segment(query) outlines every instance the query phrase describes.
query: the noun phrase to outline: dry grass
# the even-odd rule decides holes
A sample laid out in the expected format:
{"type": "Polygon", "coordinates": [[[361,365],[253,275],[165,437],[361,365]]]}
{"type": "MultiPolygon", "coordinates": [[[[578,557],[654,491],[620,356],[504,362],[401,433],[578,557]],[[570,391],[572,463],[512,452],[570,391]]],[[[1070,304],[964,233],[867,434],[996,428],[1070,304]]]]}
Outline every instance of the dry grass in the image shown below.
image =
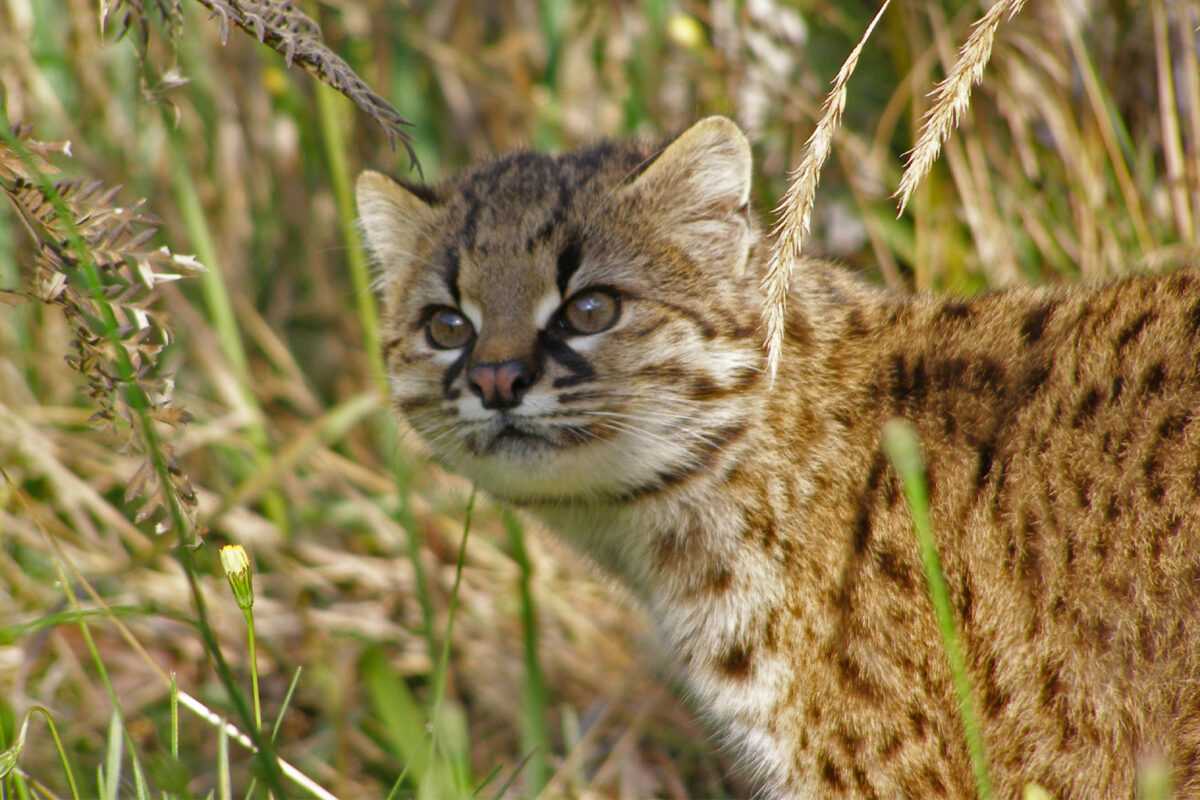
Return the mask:
{"type": "MultiPolygon", "coordinates": [[[[190,697],[246,728],[196,626],[198,593],[240,693],[250,686],[243,621],[215,558],[220,544],[242,543],[256,561],[256,620],[264,720],[275,722],[297,667],[304,668],[279,730],[277,753],[335,797],[375,797],[418,796],[495,776],[484,794],[555,797],[717,797],[743,794],[658,670],[642,615],[552,541],[481,499],[458,571],[468,487],[428,465],[382,410],[372,313],[344,184],[358,167],[408,169],[379,126],[245,35],[221,44],[221,24],[195,3],[151,3],[145,38],[136,24],[121,42],[99,33],[96,5],[85,0],[0,0],[0,103],[44,141],[72,141],[73,158],[46,148],[56,178],[125,186],[109,205],[126,209],[140,196],[161,220],[155,237],[130,249],[197,254],[209,273],[160,285],[145,312],[174,332],[146,380],[174,379],[173,402],[192,417],[180,430],[156,424],[195,492],[197,522],[209,530],[185,567],[177,536],[134,521],[147,502],[126,492],[146,460],[127,421],[95,430],[89,384],[69,363],[77,330],[61,305],[0,304],[0,577],[0,734],[11,743],[28,708],[40,703],[53,713],[85,795],[94,794],[96,767],[121,752],[123,796],[136,796],[135,762],[156,789],[180,785],[199,797],[219,785],[221,739],[210,722],[182,708],[178,763],[172,759],[170,674],[190,697]],[[425,725],[437,704],[437,748],[431,759],[425,725]],[[125,734],[107,737],[115,698],[125,734]]],[[[934,5],[893,6],[861,54],[853,82],[840,69],[877,12],[827,4],[692,2],[672,4],[437,3],[401,12],[381,0],[305,6],[332,50],[401,115],[428,178],[511,146],[568,147],[601,135],[661,135],[708,113],[731,113],[751,131],[759,167],[758,206],[774,208],[788,189],[788,167],[823,149],[800,174],[809,199],[787,195],[792,245],[900,286],[969,293],[1008,281],[1063,281],[1195,261],[1200,209],[1200,92],[1193,36],[1200,4],[1028,5],[1015,19],[967,5],[946,20],[934,5]],[[988,71],[899,220],[892,200],[905,154],[918,142],[935,73],[973,75],[953,54],[979,16],[995,20],[988,71]],[[835,74],[842,96],[823,104],[835,74]]],[[[44,252],[9,202],[0,209],[0,291],[37,292],[36,265],[44,252]]],[[[35,721],[19,763],[29,786],[68,796],[52,740],[35,721]]],[[[233,742],[228,773],[240,796],[249,784],[251,758],[233,742]]]]}
{"type": "Polygon", "coordinates": [[[983,79],[984,70],[991,56],[996,31],[1005,16],[1010,20],[1020,12],[1026,0],[999,0],[974,24],[970,35],[962,47],[958,58],[946,77],[933,91],[933,103],[923,123],[917,142],[910,155],[897,192],[899,212],[903,213],[916,187],[927,174],[939,156],[943,144],[957,126],[970,101],[971,88],[983,79]]]}
{"type": "Polygon", "coordinates": [[[839,70],[821,108],[821,116],[806,144],[803,157],[799,165],[789,176],[789,186],[778,208],[780,219],[774,230],[774,240],[763,284],[765,302],[763,314],[768,355],[768,372],[773,383],[777,371],[785,328],[786,306],[792,268],[801,257],[805,237],[809,232],[812,212],[821,171],[832,147],[834,134],[839,128],[845,107],[848,83],[856,68],[863,49],[890,2],[885,0],[839,70]]]}

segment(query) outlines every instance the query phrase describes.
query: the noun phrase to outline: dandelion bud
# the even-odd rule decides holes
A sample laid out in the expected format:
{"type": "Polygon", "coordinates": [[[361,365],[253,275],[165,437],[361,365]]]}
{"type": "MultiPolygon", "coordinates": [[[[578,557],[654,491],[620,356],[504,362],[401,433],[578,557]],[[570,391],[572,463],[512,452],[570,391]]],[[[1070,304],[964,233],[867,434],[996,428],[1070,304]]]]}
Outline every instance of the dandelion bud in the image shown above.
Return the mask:
{"type": "Polygon", "coordinates": [[[248,611],[253,607],[254,597],[251,577],[252,573],[250,560],[246,551],[241,545],[228,545],[222,547],[220,551],[221,563],[238,605],[244,611],[248,611]]]}

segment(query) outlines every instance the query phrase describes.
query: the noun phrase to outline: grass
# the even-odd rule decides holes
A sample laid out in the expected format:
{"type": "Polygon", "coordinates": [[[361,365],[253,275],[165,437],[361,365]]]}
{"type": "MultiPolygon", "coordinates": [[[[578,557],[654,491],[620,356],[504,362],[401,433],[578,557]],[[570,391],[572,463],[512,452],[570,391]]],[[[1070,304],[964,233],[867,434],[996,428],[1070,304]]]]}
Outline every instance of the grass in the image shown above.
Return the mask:
{"type": "MultiPolygon", "coordinates": [[[[75,332],[62,306],[16,301],[30,286],[36,251],[12,205],[0,204],[0,348],[0,747],[4,797],[288,797],[725,797],[745,794],[642,652],[646,630],[641,614],[548,538],[424,462],[410,434],[387,412],[379,324],[348,188],[361,166],[408,172],[409,157],[371,117],[232,27],[226,45],[209,8],[255,7],[255,2],[182,2],[176,24],[154,17],[118,42],[123,3],[100,35],[94,6],[74,0],[0,0],[0,108],[46,142],[71,140],[73,157],[46,150],[45,167],[124,187],[110,203],[128,209],[141,196],[163,224],[148,246],[195,253],[208,269],[198,278],[117,290],[97,244],[63,230],[81,307],[91,309],[97,359],[117,355],[107,387],[122,390],[112,425],[96,427],[92,379],[67,364],[75,332]],[[240,544],[254,562],[254,655],[243,613],[226,584],[217,551],[240,544]],[[171,336],[167,344],[130,329],[130,299],[152,301],[150,326],[171,336]],[[157,404],[172,376],[176,418],[157,404]]],[[[328,43],[394,110],[358,98],[394,131],[404,130],[431,180],[489,153],[527,144],[560,149],[603,135],[660,135],[708,113],[732,113],[751,130],[759,171],[755,205],[777,208],[812,131],[821,130],[825,149],[805,178],[802,248],[894,286],[968,294],[1006,283],[1090,279],[1195,260],[1200,216],[1200,86],[1185,36],[1200,20],[1197,4],[1117,3],[1080,17],[1063,4],[1028,4],[1013,18],[972,5],[890,5],[838,87],[837,120],[819,127],[828,87],[881,7],[815,3],[468,3],[414,5],[401,13],[382,0],[306,5],[328,43]],[[906,152],[934,140],[943,155],[925,158],[905,215],[895,216],[906,152]],[[956,106],[925,98],[945,75],[956,106]],[[957,67],[961,45],[976,58],[957,67]]],[[[1166,796],[1150,774],[1142,796],[1166,796]]]]}

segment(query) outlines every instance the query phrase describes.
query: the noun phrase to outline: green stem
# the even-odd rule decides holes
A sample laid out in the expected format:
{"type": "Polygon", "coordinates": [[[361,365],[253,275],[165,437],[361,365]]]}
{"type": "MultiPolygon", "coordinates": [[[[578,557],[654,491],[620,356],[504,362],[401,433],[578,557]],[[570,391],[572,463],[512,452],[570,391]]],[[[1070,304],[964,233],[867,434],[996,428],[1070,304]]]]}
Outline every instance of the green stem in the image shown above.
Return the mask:
{"type": "MultiPolygon", "coordinates": [[[[341,235],[350,272],[358,318],[362,327],[363,345],[368,357],[371,379],[385,398],[390,394],[386,366],[383,360],[378,310],[371,287],[369,264],[359,235],[345,144],[337,104],[343,101],[337,92],[322,84],[316,87],[318,120],[333,190],[341,235]]],[[[416,591],[422,614],[423,633],[430,659],[438,652],[433,623],[433,608],[428,589],[428,583],[420,556],[424,546],[420,530],[407,512],[407,489],[411,470],[396,445],[400,438],[396,423],[388,410],[376,415],[372,425],[374,436],[391,471],[403,505],[397,517],[407,533],[409,559],[413,567],[416,591]]]]}
{"type": "Polygon", "coordinates": [[[519,590],[524,652],[525,676],[523,687],[523,708],[521,720],[522,751],[529,753],[525,776],[526,793],[534,797],[544,788],[548,772],[549,737],[545,726],[547,702],[545,684],[538,653],[537,611],[531,585],[532,571],[525,544],[524,529],[512,509],[504,509],[503,522],[509,537],[511,553],[520,571],[519,590]]]}
{"type": "Polygon", "coordinates": [[[261,729],[262,723],[258,673],[256,655],[256,640],[254,619],[252,610],[247,609],[244,614],[247,626],[248,653],[251,676],[253,709],[256,729],[261,729]]]}
{"type": "Polygon", "coordinates": [[[387,394],[388,388],[382,354],[378,312],[372,291],[367,257],[359,239],[343,134],[335,105],[339,100],[340,94],[322,83],[315,89],[320,125],[338,216],[339,226],[344,244],[357,311],[372,376],[379,390],[387,394]]]}
{"type": "MultiPolygon", "coordinates": [[[[177,556],[182,564],[197,615],[196,624],[222,683],[245,725],[249,727],[249,711],[218,646],[208,618],[206,604],[198,584],[192,550],[194,535],[173,485],[157,432],[149,413],[150,403],[137,379],[129,356],[121,339],[115,313],[105,297],[103,285],[89,247],[81,235],[71,210],[53,184],[35,162],[25,145],[14,135],[4,106],[0,103],[0,138],[20,159],[28,174],[54,209],[55,216],[65,229],[67,239],[77,263],[70,279],[82,281],[92,298],[99,314],[102,333],[112,346],[120,389],[137,419],[137,427],[164,492],[173,529],[178,537],[177,556]]],[[[281,775],[271,744],[255,728],[249,735],[258,750],[258,759],[268,785],[283,797],[281,775]]]]}
{"type": "Polygon", "coordinates": [[[432,712],[430,716],[431,737],[426,762],[433,772],[439,730],[441,709],[446,689],[449,666],[450,649],[458,602],[462,574],[465,562],[465,555],[471,527],[476,496],[476,488],[472,486],[465,513],[463,534],[457,556],[454,581],[448,605],[446,630],[442,640],[440,656],[435,667],[432,712]]]}
{"type": "Polygon", "coordinates": [[[910,423],[894,419],[886,425],[883,432],[883,447],[901,478],[912,517],[932,603],[942,637],[959,703],[959,709],[980,800],[990,800],[991,786],[984,743],[971,681],[948,589],[930,522],[926,482],[918,438],[910,423]]]}
{"type": "MultiPolygon", "coordinates": [[[[172,180],[180,210],[191,243],[199,259],[206,267],[200,278],[205,303],[214,326],[222,353],[233,366],[238,382],[242,402],[252,411],[254,420],[248,427],[248,435],[253,447],[256,467],[264,470],[270,463],[270,438],[263,422],[263,412],[253,391],[248,359],[224,278],[218,252],[194,181],[188,168],[186,155],[180,143],[181,132],[168,120],[164,119],[168,134],[172,180]]],[[[268,517],[286,536],[290,531],[286,504],[277,490],[264,494],[263,503],[268,517]]]]}

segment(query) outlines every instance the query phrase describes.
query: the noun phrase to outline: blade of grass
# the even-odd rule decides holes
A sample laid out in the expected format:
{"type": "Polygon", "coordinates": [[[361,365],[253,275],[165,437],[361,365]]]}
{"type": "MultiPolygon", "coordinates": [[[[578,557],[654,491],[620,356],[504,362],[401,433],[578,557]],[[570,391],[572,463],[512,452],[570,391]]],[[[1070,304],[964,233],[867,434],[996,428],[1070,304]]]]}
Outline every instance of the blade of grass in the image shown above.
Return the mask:
{"type": "Polygon", "coordinates": [[[364,348],[367,354],[372,378],[381,392],[388,394],[387,379],[383,361],[377,308],[372,290],[368,261],[358,234],[349,170],[345,154],[345,143],[340,121],[347,116],[335,107],[341,98],[336,91],[322,84],[316,90],[318,118],[338,216],[339,225],[350,273],[359,323],[362,328],[364,348]]]}
{"type": "MultiPolygon", "coordinates": [[[[263,412],[253,391],[247,357],[224,279],[218,252],[194,181],[188,168],[185,148],[180,140],[182,132],[172,125],[164,107],[164,124],[168,130],[167,141],[170,147],[171,175],[176,196],[188,235],[198,257],[208,267],[201,277],[203,295],[224,356],[233,366],[239,385],[241,400],[253,412],[254,420],[247,433],[254,449],[255,464],[262,471],[269,465],[270,438],[263,422],[263,412]]],[[[263,502],[269,518],[287,536],[290,530],[285,502],[277,490],[264,494],[263,502]]]]}
{"type": "MultiPolygon", "coordinates": [[[[118,391],[123,391],[136,418],[137,428],[155,471],[164,487],[171,527],[178,538],[176,553],[187,579],[196,615],[196,624],[217,673],[231,701],[248,728],[252,727],[249,708],[220,650],[208,619],[207,607],[197,579],[194,558],[191,548],[195,534],[188,522],[179,498],[175,492],[158,433],[150,414],[150,402],[137,378],[130,357],[121,340],[116,314],[106,298],[95,261],[79,230],[70,208],[56,188],[34,160],[22,141],[14,134],[4,104],[0,101],[0,139],[16,154],[65,229],[69,247],[77,260],[74,278],[81,280],[99,309],[101,334],[112,345],[119,384],[118,391]]],[[[252,735],[267,782],[272,790],[278,790],[282,783],[270,744],[256,730],[252,735]]],[[[80,627],[98,665],[103,671],[103,663],[98,660],[86,622],[81,622],[80,627]]],[[[102,676],[115,708],[119,705],[105,672],[102,676]]],[[[64,580],[63,586],[74,609],[79,610],[74,594],[64,580]]]]}
{"type": "MultiPolygon", "coordinates": [[[[386,366],[383,360],[377,308],[371,285],[369,265],[358,231],[345,143],[338,110],[339,98],[333,90],[321,84],[317,89],[318,121],[333,190],[340,230],[349,268],[359,322],[361,327],[372,379],[383,398],[390,395],[386,366]]],[[[430,659],[437,653],[433,621],[433,606],[420,554],[423,549],[420,529],[403,507],[397,517],[408,536],[408,555],[414,571],[418,601],[422,610],[423,631],[430,659]]],[[[385,409],[373,419],[374,440],[379,442],[402,498],[406,498],[412,469],[395,445],[400,438],[396,424],[389,410],[385,409]]]]}
{"type": "Polygon", "coordinates": [[[459,602],[459,592],[477,493],[476,488],[472,486],[465,511],[462,536],[456,560],[455,575],[448,605],[446,629],[442,639],[440,655],[435,667],[432,709],[430,716],[431,731],[428,758],[431,762],[437,753],[439,722],[448,679],[450,648],[455,620],[459,602]]]}
{"type": "Polygon", "coordinates": [[[121,777],[123,754],[123,725],[120,713],[114,708],[110,716],[106,748],[105,769],[105,795],[110,798],[117,798],[121,777]]]}
{"type": "Polygon", "coordinates": [[[1070,13],[1061,0],[1058,5],[1063,22],[1063,28],[1075,60],[1079,67],[1079,73],[1104,146],[1107,153],[1137,238],[1140,252],[1143,257],[1153,249],[1153,240],[1148,227],[1136,187],[1129,171],[1125,153],[1131,151],[1131,146],[1121,147],[1128,142],[1128,135],[1098,75],[1094,64],[1078,29],[1069,17],[1070,13]]]}
{"type": "Polygon", "coordinates": [[[1186,243],[1196,241],[1187,183],[1186,166],[1173,73],[1174,63],[1171,51],[1167,15],[1162,0],[1151,0],[1150,5],[1156,60],[1159,109],[1169,192],[1179,235],[1186,243]]]}
{"type": "Polygon", "coordinates": [[[393,751],[403,762],[402,777],[411,772],[414,783],[421,784],[426,776],[428,759],[425,744],[427,721],[405,682],[388,663],[382,651],[374,648],[364,656],[361,667],[361,674],[373,707],[382,723],[383,732],[393,751]]]}
{"type": "Polygon", "coordinates": [[[37,713],[43,716],[47,723],[69,786],[72,800],[81,800],[73,770],[52,715],[44,706],[35,705],[26,712],[14,744],[0,753],[0,778],[5,778],[15,769],[26,740],[29,723],[33,714],[37,713]]]}
{"type": "Polygon", "coordinates": [[[217,760],[218,774],[217,781],[220,800],[232,800],[232,793],[229,762],[228,737],[225,726],[221,724],[218,728],[218,745],[217,760]]]}
{"type": "Polygon", "coordinates": [[[991,784],[976,704],[966,661],[930,521],[926,483],[919,442],[916,434],[909,423],[893,419],[885,425],[882,437],[883,448],[900,476],[912,517],[931,598],[958,697],[959,709],[980,800],[990,800],[991,784]]]}
{"type": "Polygon", "coordinates": [[[525,789],[528,795],[536,795],[545,785],[548,773],[549,736],[546,727],[546,689],[538,652],[537,610],[531,587],[531,567],[525,543],[524,528],[512,509],[504,509],[503,523],[509,538],[511,554],[519,569],[519,582],[518,586],[523,642],[524,675],[521,722],[522,750],[526,751],[525,789]]]}

